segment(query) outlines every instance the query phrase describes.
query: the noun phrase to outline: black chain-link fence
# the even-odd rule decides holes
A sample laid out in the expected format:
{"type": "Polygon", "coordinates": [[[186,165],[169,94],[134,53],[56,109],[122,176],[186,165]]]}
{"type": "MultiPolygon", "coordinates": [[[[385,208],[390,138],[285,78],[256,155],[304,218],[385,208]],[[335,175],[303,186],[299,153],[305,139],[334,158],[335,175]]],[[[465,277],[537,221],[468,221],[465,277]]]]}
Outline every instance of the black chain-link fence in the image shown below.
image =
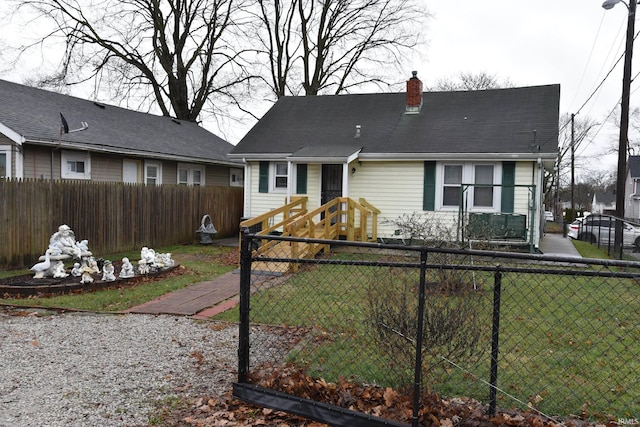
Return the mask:
{"type": "Polygon", "coordinates": [[[260,236],[261,243],[272,242],[268,250],[249,251],[256,237],[245,233],[242,246],[239,369],[239,378],[233,389],[236,397],[303,415],[333,425],[422,425],[428,421],[423,405],[429,395],[469,402],[479,401],[486,414],[507,410],[538,413],[545,417],[576,418],[598,421],[640,418],[640,263],[572,258],[556,258],[517,253],[427,248],[414,246],[319,241],[273,236],[260,236]],[[402,394],[408,397],[402,410],[384,412],[362,408],[361,400],[375,399],[371,390],[382,390],[382,405],[391,406],[402,394]],[[290,255],[293,247],[314,244],[326,245],[324,255],[314,259],[294,260],[290,255]],[[265,324],[280,330],[278,341],[257,343],[250,330],[265,324]],[[249,347],[273,348],[272,364],[254,365],[249,357],[249,347]],[[351,387],[356,383],[360,388],[357,397],[351,387]],[[355,413],[369,412],[361,421],[355,413]],[[384,422],[375,415],[383,412],[384,422]]]}

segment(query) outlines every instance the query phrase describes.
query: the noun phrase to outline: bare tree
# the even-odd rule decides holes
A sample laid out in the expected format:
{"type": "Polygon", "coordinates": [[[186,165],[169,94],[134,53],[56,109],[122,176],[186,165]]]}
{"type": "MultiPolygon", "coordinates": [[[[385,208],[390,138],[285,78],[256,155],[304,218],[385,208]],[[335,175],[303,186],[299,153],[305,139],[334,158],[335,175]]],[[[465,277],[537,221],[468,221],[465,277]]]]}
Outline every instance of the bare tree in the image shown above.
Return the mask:
{"type": "Polygon", "coordinates": [[[482,90],[512,87],[515,85],[508,79],[501,80],[495,75],[487,74],[486,72],[476,73],[461,72],[456,78],[450,79],[439,79],[433,87],[428,89],[432,91],[447,91],[482,90]]]}
{"type": "MultiPolygon", "coordinates": [[[[136,109],[157,109],[164,115],[195,122],[206,107],[220,113],[225,105],[238,104],[239,87],[250,79],[238,58],[244,53],[232,41],[240,32],[241,0],[19,0],[21,7],[35,10],[38,17],[55,21],[55,29],[37,42],[42,45],[58,37],[63,37],[65,48],[58,79],[66,84],[75,84],[90,80],[95,82],[95,92],[108,91],[112,99],[125,100],[129,103],[137,102],[136,109]]],[[[28,51],[29,46],[23,46],[23,53],[28,51]]]]}
{"type": "Polygon", "coordinates": [[[278,97],[290,94],[316,95],[322,93],[342,93],[356,87],[372,83],[381,85],[385,84],[384,70],[399,64],[404,56],[421,42],[420,23],[430,15],[414,0],[294,0],[287,2],[276,0],[258,0],[263,26],[260,40],[269,59],[271,75],[270,82],[273,91],[278,97]]]}

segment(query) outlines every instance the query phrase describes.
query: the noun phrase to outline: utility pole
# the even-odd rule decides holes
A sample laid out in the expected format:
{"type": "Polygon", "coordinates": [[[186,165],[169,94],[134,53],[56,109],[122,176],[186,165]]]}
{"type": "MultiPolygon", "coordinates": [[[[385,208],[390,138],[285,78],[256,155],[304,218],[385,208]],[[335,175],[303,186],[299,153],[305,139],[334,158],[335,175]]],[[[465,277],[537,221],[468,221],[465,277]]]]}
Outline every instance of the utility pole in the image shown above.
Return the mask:
{"type": "Polygon", "coordinates": [[[571,205],[572,217],[567,219],[574,220],[576,216],[575,211],[575,201],[574,197],[575,181],[575,143],[574,124],[574,120],[575,114],[572,113],[571,116],[571,205]]]}

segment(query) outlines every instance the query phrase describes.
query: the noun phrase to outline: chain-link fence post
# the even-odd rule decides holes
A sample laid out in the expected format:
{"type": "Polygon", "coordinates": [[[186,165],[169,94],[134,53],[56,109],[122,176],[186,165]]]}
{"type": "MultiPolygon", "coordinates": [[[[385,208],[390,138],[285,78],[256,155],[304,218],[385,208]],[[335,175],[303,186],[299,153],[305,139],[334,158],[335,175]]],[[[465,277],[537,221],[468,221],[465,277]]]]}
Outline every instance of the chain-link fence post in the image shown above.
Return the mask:
{"type": "Polygon", "coordinates": [[[494,288],[493,305],[492,328],[491,368],[490,377],[489,410],[489,414],[492,416],[496,414],[497,396],[498,367],[499,347],[499,333],[500,313],[501,293],[502,275],[501,266],[498,265],[494,274],[494,288]]]}
{"type": "Polygon", "coordinates": [[[250,347],[249,336],[250,326],[249,322],[251,273],[251,257],[249,229],[244,227],[241,232],[240,273],[240,300],[239,309],[240,313],[239,330],[238,367],[238,383],[246,383],[249,369],[249,351],[250,347]]]}
{"type": "Polygon", "coordinates": [[[413,403],[412,426],[419,427],[419,414],[422,378],[422,352],[423,336],[424,316],[426,292],[427,249],[421,249],[420,270],[419,297],[417,319],[417,336],[415,342],[416,350],[414,372],[414,392],[413,403]]]}

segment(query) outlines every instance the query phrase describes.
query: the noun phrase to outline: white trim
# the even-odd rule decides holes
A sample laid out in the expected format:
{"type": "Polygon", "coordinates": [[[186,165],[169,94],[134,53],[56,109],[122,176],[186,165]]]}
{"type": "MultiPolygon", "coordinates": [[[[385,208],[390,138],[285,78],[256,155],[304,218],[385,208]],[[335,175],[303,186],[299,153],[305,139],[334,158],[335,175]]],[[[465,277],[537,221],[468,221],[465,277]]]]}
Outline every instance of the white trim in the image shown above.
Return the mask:
{"type": "Polygon", "coordinates": [[[91,180],[91,157],[89,152],[62,150],[60,158],[60,173],[62,179],[68,179],[91,180]],[[78,172],[77,170],[81,163],[82,165],[83,172],[78,172]]]}
{"type": "Polygon", "coordinates": [[[0,124],[0,133],[4,135],[12,141],[18,145],[22,145],[24,141],[24,139],[21,135],[5,125],[1,123],[0,124]]]}
{"type": "Polygon", "coordinates": [[[4,178],[12,178],[12,146],[8,146],[2,145],[4,146],[0,146],[0,154],[5,154],[5,165],[4,165],[6,169],[4,178]]]}
{"type": "Polygon", "coordinates": [[[155,178],[156,180],[155,185],[162,185],[162,162],[156,161],[145,160],[144,165],[143,178],[144,176],[143,182],[147,185],[153,185],[147,183],[149,178],[148,173],[148,167],[155,167],[157,171],[157,175],[155,178]]]}

